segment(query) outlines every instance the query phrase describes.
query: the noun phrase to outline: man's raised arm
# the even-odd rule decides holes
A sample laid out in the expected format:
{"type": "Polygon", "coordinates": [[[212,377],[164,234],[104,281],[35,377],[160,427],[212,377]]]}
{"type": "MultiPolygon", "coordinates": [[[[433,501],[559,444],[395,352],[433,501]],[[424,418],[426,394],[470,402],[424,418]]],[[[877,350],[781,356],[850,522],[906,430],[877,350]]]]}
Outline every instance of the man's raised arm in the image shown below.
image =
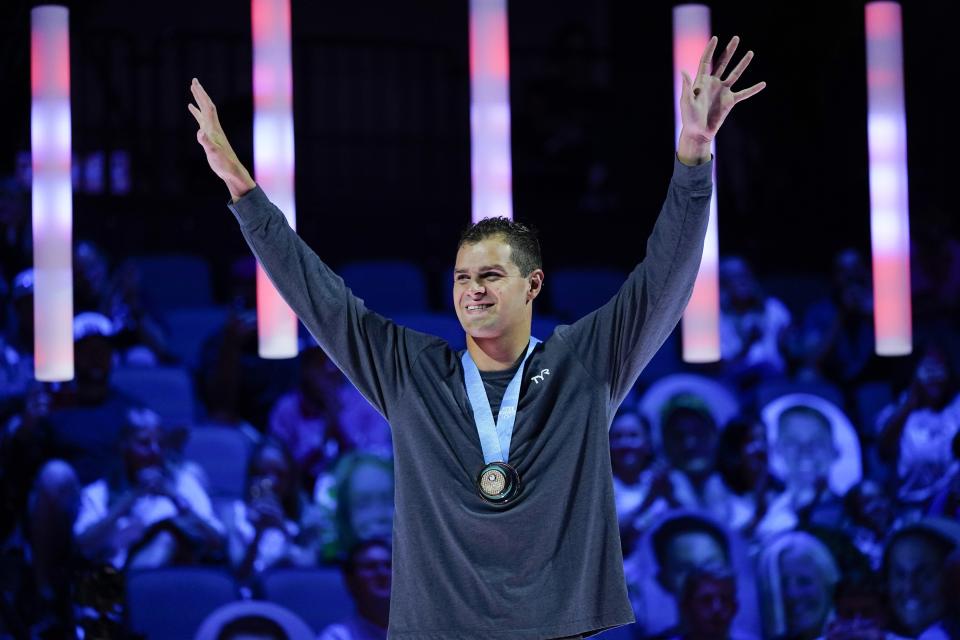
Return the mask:
{"type": "Polygon", "coordinates": [[[716,133],[735,104],[761,91],[765,86],[764,81],[735,93],[732,88],[753,58],[752,50],[723,78],[739,42],[736,35],[726,47],[715,67],[710,69],[718,38],[712,37],[704,50],[694,81],[684,72],[680,105],[682,128],[677,150],[674,171],[663,207],[648,242],[645,258],[634,270],[616,296],[603,306],[565,329],[561,335],[580,356],[585,365],[598,379],[610,385],[612,404],[619,405],[642,370],[677,324],[690,297],[700,263],[711,195],[710,148],[716,133]]]}
{"type": "Polygon", "coordinates": [[[215,105],[197,80],[193,79],[190,89],[198,105],[187,105],[199,125],[197,138],[214,173],[224,181],[232,198],[230,208],[239,221],[241,230],[255,256],[280,294],[305,325],[331,359],[370,402],[389,419],[388,406],[404,390],[411,363],[428,343],[429,337],[405,329],[366,309],[362,302],[351,294],[343,282],[303,241],[287,223],[283,214],[256,184],[231,147],[219,122],[215,105]]]}

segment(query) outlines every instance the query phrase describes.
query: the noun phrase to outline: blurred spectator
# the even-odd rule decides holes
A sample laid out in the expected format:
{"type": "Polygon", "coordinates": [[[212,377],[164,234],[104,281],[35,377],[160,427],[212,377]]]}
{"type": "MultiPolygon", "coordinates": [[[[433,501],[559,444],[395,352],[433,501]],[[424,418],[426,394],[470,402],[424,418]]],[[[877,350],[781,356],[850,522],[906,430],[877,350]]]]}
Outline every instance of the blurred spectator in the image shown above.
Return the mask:
{"type": "Polygon", "coordinates": [[[683,513],[666,518],[652,533],[651,544],[657,566],[656,580],[662,589],[679,600],[685,580],[692,570],[703,566],[731,568],[731,556],[727,536],[719,526],[706,518],[691,514],[683,513]]]}
{"type": "Polygon", "coordinates": [[[318,635],[318,640],[386,640],[389,617],[392,561],[392,552],[390,544],[386,540],[372,539],[356,544],[349,552],[343,566],[344,579],[348,590],[355,603],[356,612],[343,621],[329,626],[318,635]]]}
{"type": "Polygon", "coordinates": [[[895,528],[895,514],[891,503],[880,484],[870,479],[864,479],[848,491],[843,500],[846,517],[846,522],[843,528],[850,540],[863,555],[869,559],[872,569],[876,571],[881,568],[884,548],[888,534],[895,528]]]}
{"type": "Polygon", "coordinates": [[[911,384],[898,401],[884,409],[876,419],[880,435],[878,445],[881,459],[896,466],[900,483],[899,498],[905,504],[924,505],[937,493],[945,487],[958,465],[951,452],[951,442],[960,429],[960,386],[945,353],[939,346],[931,344],[919,352],[919,358],[911,384]]]}
{"type": "MultiPolygon", "coordinates": [[[[53,410],[36,424],[35,435],[46,458],[63,458],[72,465],[82,485],[87,485],[100,478],[117,475],[122,464],[116,454],[116,445],[130,409],[138,404],[111,387],[110,380],[114,364],[113,333],[112,323],[103,315],[91,312],[78,314],[74,320],[74,354],[75,376],[73,382],[62,385],[53,398],[53,410]]],[[[31,429],[30,425],[24,424],[23,428],[31,429]]]]}
{"type": "Polygon", "coordinates": [[[633,409],[621,406],[614,419],[609,432],[614,489],[624,557],[629,556],[643,531],[660,515],[666,511],[673,500],[668,468],[655,459],[649,422],[633,409]]]}
{"type": "Polygon", "coordinates": [[[834,589],[840,578],[836,562],[825,545],[812,535],[797,530],[783,534],[770,542],[763,550],[759,558],[758,565],[761,600],[766,638],[781,639],[811,640],[822,635],[832,607],[834,589]]]}
{"type": "Polygon", "coordinates": [[[296,386],[296,361],[292,359],[268,359],[259,357],[256,312],[256,263],[252,256],[234,263],[231,270],[232,311],[223,328],[211,335],[202,346],[197,370],[198,390],[207,410],[211,422],[240,427],[251,425],[261,433],[266,432],[270,410],[282,395],[296,386]]]}
{"type": "Polygon", "coordinates": [[[718,439],[718,426],[704,398],[691,393],[681,393],[670,398],[662,410],[661,433],[665,455],[674,470],[670,475],[673,496],[677,504],[685,508],[706,513],[721,522],[736,522],[739,527],[751,517],[745,506],[737,502],[716,471],[716,451],[718,439]]]}
{"type": "Polygon", "coordinates": [[[840,384],[849,385],[862,381],[876,358],[874,345],[873,302],[869,270],[860,253],[854,249],[847,249],[840,252],[834,260],[832,289],[831,296],[811,305],[804,317],[802,331],[802,366],[807,369],[798,373],[802,378],[807,374],[825,377],[840,384]]]}
{"type": "Polygon", "coordinates": [[[785,472],[785,491],[780,500],[785,504],[776,504],[777,508],[788,508],[794,512],[801,524],[839,525],[843,515],[842,501],[832,490],[830,484],[830,470],[841,457],[835,441],[831,420],[820,410],[812,406],[798,404],[787,408],[779,414],[776,427],[778,433],[773,446],[782,460],[785,472]]]}
{"type": "Polygon", "coordinates": [[[948,557],[943,567],[942,580],[942,590],[945,606],[945,615],[939,622],[929,627],[919,636],[920,640],[955,640],[960,637],[960,549],[955,549],[948,557]]]}
{"type": "Polygon", "coordinates": [[[392,449],[390,425],[373,407],[351,383],[344,383],[339,388],[338,398],[339,402],[339,421],[342,439],[349,450],[355,449],[386,458],[392,457],[392,449]]]}
{"type": "Polygon", "coordinates": [[[825,636],[826,640],[900,640],[900,637],[889,631],[890,617],[887,609],[885,593],[881,582],[872,574],[859,574],[842,578],[835,588],[834,601],[834,617],[828,624],[825,636]]]}
{"type": "Polygon", "coordinates": [[[72,523],[78,512],[80,485],[71,467],[63,461],[51,460],[42,467],[34,480],[23,519],[17,517],[17,529],[2,543],[2,561],[0,573],[0,591],[3,601],[0,607],[0,637],[51,638],[74,637],[79,619],[75,604],[75,591],[85,565],[76,550],[72,533],[72,523]]]}
{"type": "Polygon", "coordinates": [[[109,315],[115,327],[115,343],[124,363],[133,365],[148,366],[172,362],[176,359],[169,351],[166,344],[166,330],[160,317],[160,313],[149,306],[147,294],[142,290],[139,270],[131,261],[121,265],[110,280],[105,299],[105,310],[109,315]]]}
{"type": "Polygon", "coordinates": [[[227,518],[227,525],[230,560],[240,578],[244,579],[274,566],[307,566],[315,562],[316,558],[304,539],[300,523],[302,500],[294,462],[284,447],[279,443],[266,440],[251,454],[247,477],[247,486],[244,500],[235,501],[227,518]]]}
{"type": "Polygon", "coordinates": [[[394,507],[394,483],[392,462],[388,459],[362,452],[354,452],[342,458],[335,471],[337,548],[323,552],[327,560],[341,556],[359,542],[372,539],[391,539],[394,507]]]}
{"type": "Polygon", "coordinates": [[[270,413],[268,433],[284,444],[301,471],[303,483],[312,488],[318,475],[332,464],[344,448],[338,420],[339,399],[338,392],[343,377],[323,351],[315,345],[301,351],[299,359],[299,384],[296,389],[280,397],[270,413]]]}
{"type": "Polygon", "coordinates": [[[149,409],[136,409],[129,412],[119,439],[122,469],[116,474],[88,485],[83,489],[80,510],[74,526],[79,546],[89,558],[105,560],[117,568],[147,567],[198,561],[221,554],[223,525],[214,516],[209,498],[188,467],[173,468],[165,458],[159,416],[149,409]]]}
{"type": "Polygon", "coordinates": [[[224,625],[217,636],[216,640],[290,640],[290,636],[279,623],[269,617],[252,615],[237,618],[224,625]]]}
{"type": "Polygon", "coordinates": [[[24,397],[34,377],[33,293],[34,289],[34,269],[28,269],[17,274],[13,280],[10,295],[10,314],[8,324],[0,334],[0,419],[8,413],[13,400],[24,397]]]}
{"type": "Polygon", "coordinates": [[[108,313],[109,282],[110,278],[107,260],[100,249],[90,241],[82,240],[77,243],[73,253],[74,297],[74,310],[82,312],[108,313]]]}
{"type": "Polygon", "coordinates": [[[884,571],[890,605],[896,626],[895,631],[907,637],[916,637],[943,618],[947,610],[944,592],[944,569],[948,556],[960,546],[960,523],[940,518],[928,518],[906,526],[894,533],[889,542],[884,557],[884,571]]]}
{"type": "Polygon", "coordinates": [[[945,517],[960,521],[960,431],[953,438],[951,448],[954,460],[953,470],[943,488],[934,498],[926,515],[945,517]]]}
{"type": "Polygon", "coordinates": [[[728,640],[731,636],[731,626],[739,607],[735,574],[728,568],[721,566],[705,566],[692,569],[684,581],[678,604],[679,618],[679,633],[671,637],[677,640],[728,640]]]}
{"type": "Polygon", "coordinates": [[[948,231],[951,227],[950,213],[940,210],[932,210],[917,218],[922,224],[915,224],[911,231],[911,292],[913,311],[919,324],[928,325],[941,323],[957,316],[960,305],[960,241],[948,231]]]}
{"type": "Polygon", "coordinates": [[[745,539],[762,538],[793,528],[798,523],[795,514],[781,501],[776,500],[784,490],[784,484],[770,472],[766,426],[756,417],[745,415],[736,417],[727,423],[720,436],[716,455],[718,471],[724,483],[742,506],[736,511],[750,514],[745,522],[734,522],[730,526],[738,527],[745,539]]]}
{"type": "Polygon", "coordinates": [[[2,177],[0,181],[0,277],[10,278],[15,274],[32,266],[32,239],[30,209],[27,189],[22,188],[14,177],[2,177]]]}
{"type": "Polygon", "coordinates": [[[727,257],[720,262],[720,295],[721,301],[720,338],[721,356],[725,366],[726,374],[739,388],[750,387],[760,380],[784,374],[786,365],[783,350],[785,332],[790,325],[791,315],[782,302],[765,294],[760,287],[746,261],[739,257],[727,257]]]}

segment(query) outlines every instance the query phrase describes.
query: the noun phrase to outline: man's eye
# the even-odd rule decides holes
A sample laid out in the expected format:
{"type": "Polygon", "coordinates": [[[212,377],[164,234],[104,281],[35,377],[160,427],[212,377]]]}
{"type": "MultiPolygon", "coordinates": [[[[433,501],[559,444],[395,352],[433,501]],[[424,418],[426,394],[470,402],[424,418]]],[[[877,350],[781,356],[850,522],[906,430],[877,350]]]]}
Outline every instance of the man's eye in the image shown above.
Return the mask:
{"type": "Polygon", "coordinates": [[[487,279],[498,279],[501,275],[497,273],[485,273],[483,277],[487,279]]]}

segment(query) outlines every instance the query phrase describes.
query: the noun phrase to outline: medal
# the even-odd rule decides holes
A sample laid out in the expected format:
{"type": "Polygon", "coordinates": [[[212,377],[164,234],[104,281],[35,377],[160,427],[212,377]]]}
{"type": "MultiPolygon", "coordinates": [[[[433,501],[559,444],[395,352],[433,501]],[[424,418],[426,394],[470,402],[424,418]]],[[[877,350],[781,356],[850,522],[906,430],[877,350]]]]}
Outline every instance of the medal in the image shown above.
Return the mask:
{"type": "Polygon", "coordinates": [[[507,463],[524,367],[526,362],[539,340],[531,337],[525,356],[504,394],[499,413],[499,421],[494,421],[489,401],[480,373],[468,351],[462,355],[466,390],[472,406],[485,464],[476,479],[477,493],[483,499],[494,506],[504,506],[511,502],[521,493],[521,483],[518,471],[507,463]]]}
{"type": "Polygon", "coordinates": [[[495,505],[504,505],[511,501],[519,495],[521,488],[519,473],[511,466],[502,462],[493,462],[486,465],[481,471],[477,478],[477,486],[479,495],[485,500],[495,505]]]}

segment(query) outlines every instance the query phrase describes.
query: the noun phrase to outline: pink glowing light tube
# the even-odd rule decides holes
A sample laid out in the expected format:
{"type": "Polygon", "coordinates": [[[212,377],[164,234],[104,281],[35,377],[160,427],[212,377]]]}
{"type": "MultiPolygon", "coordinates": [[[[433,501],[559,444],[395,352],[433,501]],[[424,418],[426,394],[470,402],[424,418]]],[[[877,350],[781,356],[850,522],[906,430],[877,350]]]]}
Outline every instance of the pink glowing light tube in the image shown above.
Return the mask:
{"type": "Polygon", "coordinates": [[[34,267],[35,378],[42,381],[64,381],[74,377],[73,345],[72,232],[71,136],[69,32],[69,15],[66,7],[45,5],[31,9],[31,89],[32,223],[34,267]]]}
{"type": "Polygon", "coordinates": [[[469,53],[470,57],[471,101],[470,115],[471,125],[472,217],[473,222],[493,216],[513,217],[509,87],[509,48],[506,0],[470,0],[469,53]]]}
{"type": "MultiPolygon", "coordinates": [[[[682,344],[683,360],[687,362],[713,362],[720,359],[719,318],[718,237],[716,188],[711,199],[709,218],[701,264],[690,300],[682,318],[682,344]]],[[[702,53],[710,38],[710,11],[707,6],[696,4],[677,5],[673,10],[673,48],[674,70],[675,140],[678,144],[682,126],[679,105],[682,88],[681,70],[685,70],[694,80],[702,53]]],[[[714,162],[714,184],[716,184],[716,163],[714,162]]],[[[711,153],[716,149],[712,144],[711,153]]]]}
{"type": "Polygon", "coordinates": [[[902,55],[901,10],[898,2],[867,2],[865,9],[868,104],[867,111],[872,256],[874,291],[876,354],[884,356],[906,355],[912,352],[912,340],[908,188],[902,55]]]}
{"type": "MultiPolygon", "coordinates": [[[[296,228],[294,185],[294,142],[292,100],[291,19],[289,0],[252,0],[254,127],[254,172],[256,181],[284,213],[291,227],[296,228]]],[[[257,278],[258,349],[260,357],[275,359],[296,357],[298,351],[298,322],[296,316],[283,300],[258,263],[257,278]]]]}

